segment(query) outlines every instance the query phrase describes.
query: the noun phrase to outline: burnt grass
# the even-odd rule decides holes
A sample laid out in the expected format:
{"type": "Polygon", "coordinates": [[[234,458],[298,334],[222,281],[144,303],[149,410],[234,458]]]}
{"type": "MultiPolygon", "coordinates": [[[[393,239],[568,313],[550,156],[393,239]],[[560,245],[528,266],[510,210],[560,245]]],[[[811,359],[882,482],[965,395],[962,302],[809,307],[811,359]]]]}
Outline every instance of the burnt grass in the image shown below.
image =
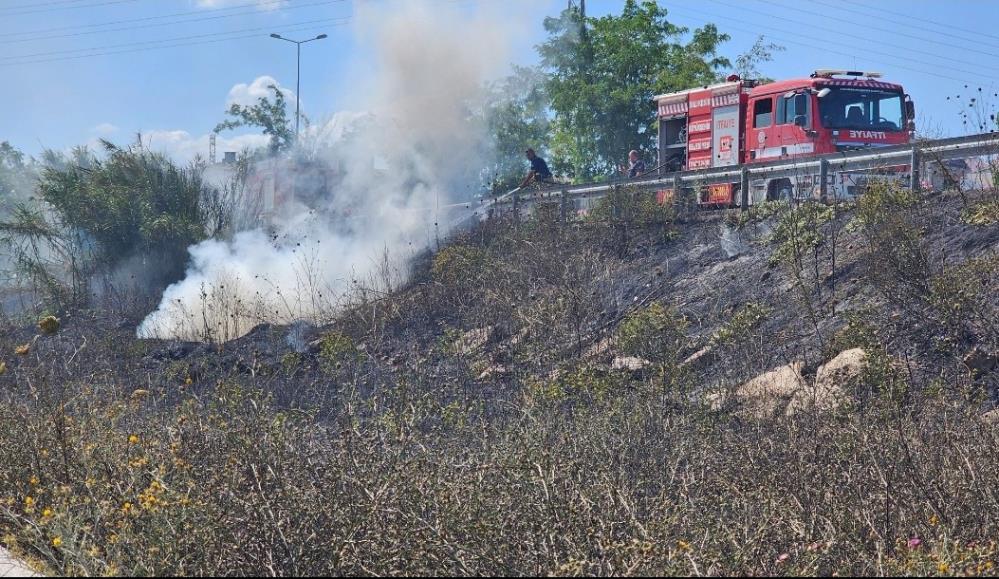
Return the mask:
{"type": "Polygon", "coordinates": [[[403,287],[349,304],[330,325],[261,326],[225,345],[136,339],[134,331],[145,310],[118,306],[61,312],[61,330],[43,337],[33,321],[7,319],[1,339],[0,524],[6,543],[57,573],[220,574],[537,574],[841,573],[876,574],[989,572],[995,558],[999,505],[999,433],[982,415],[993,408],[998,369],[969,367],[969,353],[992,358],[999,350],[999,225],[969,225],[966,212],[995,193],[930,193],[917,200],[881,191],[870,202],[812,212],[791,208],[702,212],[684,219],[636,208],[557,224],[548,212],[534,218],[501,216],[454,235],[447,245],[416,260],[403,287]],[[705,394],[729,390],[768,370],[800,360],[806,378],[840,352],[863,347],[878,369],[864,375],[849,411],[752,421],[734,411],[710,409],[705,394]],[[620,338],[625,323],[649,331],[637,349],[620,338]],[[144,457],[122,440],[139,433],[144,457]],[[642,358],[642,368],[620,369],[624,357],[642,358]],[[655,311],[683,323],[665,328],[655,311]],[[679,331],[683,335],[667,352],[662,345],[679,331]],[[59,494],[92,498],[78,503],[59,494]]]}

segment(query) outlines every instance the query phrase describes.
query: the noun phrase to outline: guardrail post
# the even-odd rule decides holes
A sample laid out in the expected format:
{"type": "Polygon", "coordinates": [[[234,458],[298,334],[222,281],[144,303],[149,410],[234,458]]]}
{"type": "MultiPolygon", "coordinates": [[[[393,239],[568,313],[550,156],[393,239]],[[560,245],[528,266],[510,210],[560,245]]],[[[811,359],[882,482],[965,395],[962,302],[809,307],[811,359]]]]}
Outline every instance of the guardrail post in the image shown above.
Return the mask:
{"type": "Polygon", "coordinates": [[[913,146],[911,155],[910,164],[911,169],[910,178],[910,190],[915,193],[919,192],[921,187],[920,180],[920,169],[921,155],[918,146],[913,146]]]}
{"type": "Polygon", "coordinates": [[[560,219],[561,223],[566,224],[568,217],[568,191],[563,189],[561,192],[560,209],[560,219]]]}
{"type": "Polygon", "coordinates": [[[749,168],[744,166],[741,170],[740,187],[740,205],[742,211],[749,211],[749,196],[750,190],[749,168]]]}
{"type": "Polygon", "coordinates": [[[678,173],[673,173],[673,207],[681,220],[687,218],[688,209],[687,204],[687,198],[683,194],[683,181],[678,173]]]}
{"type": "Polygon", "coordinates": [[[820,181],[820,200],[825,204],[828,200],[828,187],[829,165],[829,161],[824,158],[820,160],[820,171],[819,175],[820,181]]]}

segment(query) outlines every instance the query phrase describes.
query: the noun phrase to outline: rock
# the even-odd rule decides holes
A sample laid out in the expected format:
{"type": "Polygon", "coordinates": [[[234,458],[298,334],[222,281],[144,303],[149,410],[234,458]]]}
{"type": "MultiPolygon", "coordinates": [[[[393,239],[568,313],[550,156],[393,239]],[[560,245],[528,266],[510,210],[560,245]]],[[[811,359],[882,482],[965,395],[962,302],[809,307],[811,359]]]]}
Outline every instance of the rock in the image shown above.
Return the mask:
{"type": "Polygon", "coordinates": [[[852,401],[852,388],[861,378],[868,365],[866,352],[858,347],[843,352],[827,363],[819,368],[813,385],[802,387],[790,400],[786,409],[786,415],[792,416],[800,412],[814,409],[824,413],[844,407],[852,401]]]}
{"type": "Polygon", "coordinates": [[[976,347],[964,357],[963,361],[964,365],[968,368],[973,378],[978,378],[993,371],[999,364],[999,357],[995,353],[991,354],[987,353],[976,347]]]}
{"type": "MultiPolygon", "coordinates": [[[[802,362],[794,362],[788,365],[771,370],[745,383],[736,389],[734,393],[734,400],[740,407],[740,414],[757,419],[765,419],[773,416],[786,407],[789,400],[806,384],[800,372],[803,366],[802,362]]],[[[726,401],[724,396],[714,400],[720,406],[726,401]]]]}
{"type": "Polygon", "coordinates": [[[651,361],[636,357],[621,357],[619,356],[614,359],[612,363],[612,369],[617,370],[621,370],[634,372],[638,372],[651,365],[651,361]]]}

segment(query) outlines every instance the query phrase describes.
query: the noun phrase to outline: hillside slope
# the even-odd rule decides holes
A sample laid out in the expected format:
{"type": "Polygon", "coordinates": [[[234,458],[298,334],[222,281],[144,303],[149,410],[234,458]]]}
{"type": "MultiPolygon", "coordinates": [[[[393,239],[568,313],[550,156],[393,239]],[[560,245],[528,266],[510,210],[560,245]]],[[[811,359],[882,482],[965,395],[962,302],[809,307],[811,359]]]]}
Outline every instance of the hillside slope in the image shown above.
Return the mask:
{"type": "Polygon", "coordinates": [[[37,327],[11,325],[0,339],[0,498],[0,531],[62,573],[534,574],[765,573],[894,573],[992,569],[999,526],[999,434],[987,417],[994,404],[999,343],[999,224],[989,220],[996,194],[936,193],[917,199],[902,190],[871,191],[857,206],[764,206],[745,214],[709,211],[683,223],[625,193],[572,224],[555,225],[543,209],[532,219],[489,221],[415,263],[408,282],[390,293],[365,292],[329,325],[261,326],[245,337],[222,345],[136,340],[134,315],[90,311],[63,315],[59,332],[41,336],[37,327]],[[817,373],[832,376],[832,408],[797,395],[816,384],[817,373]],[[746,384],[773,369],[793,376],[791,391],[746,384]],[[860,351],[855,370],[833,375],[829,362],[846,351],[860,351]]]}

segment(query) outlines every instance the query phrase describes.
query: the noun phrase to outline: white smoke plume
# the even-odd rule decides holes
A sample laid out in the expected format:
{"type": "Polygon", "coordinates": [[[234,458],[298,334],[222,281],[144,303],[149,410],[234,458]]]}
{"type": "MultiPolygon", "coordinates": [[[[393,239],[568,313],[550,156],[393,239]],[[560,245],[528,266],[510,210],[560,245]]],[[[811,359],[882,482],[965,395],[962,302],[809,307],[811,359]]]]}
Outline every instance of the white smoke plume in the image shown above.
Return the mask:
{"type": "Polygon", "coordinates": [[[184,280],[166,289],[158,309],[147,317],[137,332],[142,337],[227,340],[240,336],[262,322],[286,323],[319,318],[358,282],[372,279],[386,255],[396,260],[407,259],[435,237],[435,208],[464,198],[478,179],[478,167],[485,166],[486,133],[474,113],[484,82],[504,71],[509,36],[498,28],[499,19],[483,14],[470,20],[442,3],[364,3],[356,16],[357,32],[373,56],[370,78],[344,79],[355,87],[353,108],[363,113],[338,113],[325,125],[311,130],[309,152],[338,174],[336,185],[310,201],[301,200],[283,209],[270,226],[237,233],[231,240],[210,240],[190,248],[191,262],[184,280]]]}

